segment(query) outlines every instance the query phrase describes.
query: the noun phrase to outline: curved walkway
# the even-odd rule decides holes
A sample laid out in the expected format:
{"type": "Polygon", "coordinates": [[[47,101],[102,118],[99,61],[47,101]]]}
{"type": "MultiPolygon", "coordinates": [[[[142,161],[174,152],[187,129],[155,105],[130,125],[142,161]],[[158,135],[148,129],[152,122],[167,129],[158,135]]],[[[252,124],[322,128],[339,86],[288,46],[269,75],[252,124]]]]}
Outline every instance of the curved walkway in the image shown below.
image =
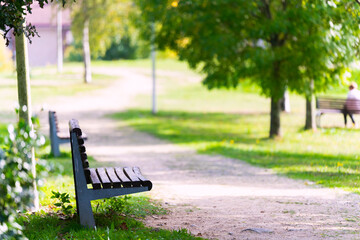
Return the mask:
{"type": "Polygon", "coordinates": [[[89,137],[87,147],[89,154],[99,161],[120,165],[139,165],[146,176],[154,182],[154,188],[149,194],[154,198],[162,199],[171,213],[166,216],[152,216],[145,219],[148,225],[157,228],[177,229],[186,228],[195,235],[213,239],[360,239],[360,213],[359,204],[360,196],[335,189],[329,189],[278,176],[270,170],[254,167],[240,161],[219,156],[200,155],[190,149],[179,147],[144,133],[138,132],[107,117],[107,114],[123,110],[131,106],[132,98],[137,94],[151,91],[151,81],[148,74],[141,73],[134,69],[116,68],[94,69],[98,72],[110,73],[119,77],[109,88],[71,98],[53,100],[50,106],[57,111],[62,124],[71,118],[77,118],[89,137]]]}

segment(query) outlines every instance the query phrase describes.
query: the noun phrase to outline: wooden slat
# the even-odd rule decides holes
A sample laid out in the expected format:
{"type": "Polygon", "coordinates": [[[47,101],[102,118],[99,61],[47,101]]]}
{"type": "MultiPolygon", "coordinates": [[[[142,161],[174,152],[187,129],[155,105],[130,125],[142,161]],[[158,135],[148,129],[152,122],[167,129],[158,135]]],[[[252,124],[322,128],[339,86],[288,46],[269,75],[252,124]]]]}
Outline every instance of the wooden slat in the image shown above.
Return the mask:
{"type": "Polygon", "coordinates": [[[152,188],[152,182],[144,177],[141,173],[140,168],[138,167],[133,167],[133,171],[136,176],[141,180],[141,184],[144,186],[147,186],[150,191],[152,188]]]}
{"type": "Polygon", "coordinates": [[[140,180],[133,171],[134,170],[130,167],[124,167],[124,169],[123,169],[126,176],[132,181],[132,185],[135,187],[139,187],[141,186],[141,182],[140,180]]]}
{"type": "Polygon", "coordinates": [[[87,160],[87,155],[88,154],[84,153],[79,154],[81,155],[81,160],[83,161],[87,160]]]}
{"type": "Polygon", "coordinates": [[[93,189],[101,189],[101,183],[96,172],[96,169],[92,168],[89,168],[90,174],[90,180],[92,181],[90,181],[93,187],[93,189]]]}
{"type": "Polygon", "coordinates": [[[111,184],[112,185],[110,180],[107,174],[106,173],[105,168],[97,168],[96,171],[98,174],[101,184],[102,184],[103,188],[111,188],[111,184]]]}
{"type": "Polygon", "coordinates": [[[84,139],[82,137],[78,137],[78,143],[79,145],[83,145],[84,143],[84,139]]]}
{"type": "Polygon", "coordinates": [[[89,162],[86,160],[81,162],[83,163],[83,168],[86,169],[84,168],[89,168],[89,162]]]}
{"type": "Polygon", "coordinates": [[[80,145],[79,148],[80,153],[85,153],[86,151],[86,147],[84,145],[80,145]]]}
{"type": "Polygon", "coordinates": [[[119,178],[117,176],[115,172],[115,169],[113,168],[105,168],[107,174],[112,184],[113,188],[120,188],[121,186],[121,182],[119,178]]]}
{"type": "Polygon", "coordinates": [[[127,177],[123,171],[123,169],[118,167],[116,167],[115,170],[115,172],[118,178],[121,180],[123,187],[132,187],[132,181],[127,177]]]}

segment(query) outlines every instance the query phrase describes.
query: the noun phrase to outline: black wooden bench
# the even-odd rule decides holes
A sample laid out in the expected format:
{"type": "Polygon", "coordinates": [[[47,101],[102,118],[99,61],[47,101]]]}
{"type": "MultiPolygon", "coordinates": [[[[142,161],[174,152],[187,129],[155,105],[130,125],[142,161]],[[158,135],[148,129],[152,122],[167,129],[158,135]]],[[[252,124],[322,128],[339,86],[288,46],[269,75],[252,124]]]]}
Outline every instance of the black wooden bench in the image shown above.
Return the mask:
{"type": "Polygon", "coordinates": [[[87,159],[86,149],[84,145],[84,140],[82,137],[82,132],[76,119],[69,120],[70,137],[72,156],[76,200],[77,210],[81,225],[93,228],[95,227],[95,222],[91,206],[91,200],[107,198],[117,196],[124,195],[146,191],[150,191],[152,188],[152,182],[143,177],[138,167],[123,167],[89,168],[89,163],[87,159]]]}
{"type": "Polygon", "coordinates": [[[328,113],[339,113],[344,114],[346,111],[346,113],[355,114],[360,114],[360,100],[350,99],[343,99],[326,97],[316,98],[316,109],[317,107],[316,118],[317,126],[320,127],[320,119],[323,114],[328,113]]]}

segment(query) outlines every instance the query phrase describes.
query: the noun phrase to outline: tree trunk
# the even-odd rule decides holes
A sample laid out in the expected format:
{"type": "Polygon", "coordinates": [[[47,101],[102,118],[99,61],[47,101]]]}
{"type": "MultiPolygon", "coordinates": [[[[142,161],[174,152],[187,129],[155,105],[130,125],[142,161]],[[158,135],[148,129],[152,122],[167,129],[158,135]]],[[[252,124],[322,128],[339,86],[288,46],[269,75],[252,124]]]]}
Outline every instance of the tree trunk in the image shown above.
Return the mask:
{"type": "Polygon", "coordinates": [[[63,68],[63,48],[62,29],[62,6],[59,4],[57,7],[57,70],[60,74],[62,72],[63,68]]]}
{"type": "Polygon", "coordinates": [[[316,107],[315,105],[316,103],[314,93],[313,95],[314,84],[313,79],[310,84],[310,96],[306,96],[306,113],[305,130],[313,129],[315,132],[317,128],[316,124],[316,120],[315,111],[316,107]]]}
{"type": "MultiPolygon", "coordinates": [[[[19,119],[24,121],[32,127],[31,116],[32,112],[31,105],[30,80],[29,68],[28,59],[28,55],[26,39],[24,33],[18,36],[15,36],[16,58],[17,80],[19,107],[20,107],[19,112],[19,119]]],[[[34,192],[34,210],[39,210],[39,197],[38,195],[36,181],[34,180],[33,184],[34,192]]],[[[34,149],[33,147],[32,152],[32,160],[31,158],[32,172],[34,178],[36,178],[36,165],[34,149]]]]}
{"type": "Polygon", "coordinates": [[[85,83],[89,83],[92,81],[91,74],[91,57],[90,53],[89,36],[89,18],[87,17],[85,17],[83,32],[83,49],[84,67],[84,79],[85,83]]]}
{"type": "Polygon", "coordinates": [[[276,99],[273,96],[271,99],[271,109],[270,118],[271,116],[270,123],[270,138],[273,138],[281,136],[280,117],[281,108],[280,104],[280,100],[276,99]]]}
{"type": "Polygon", "coordinates": [[[157,112],[156,97],[156,58],[155,39],[155,23],[152,23],[151,28],[152,28],[151,45],[151,49],[152,67],[152,74],[153,84],[152,101],[152,114],[154,114],[154,116],[157,112]]]}

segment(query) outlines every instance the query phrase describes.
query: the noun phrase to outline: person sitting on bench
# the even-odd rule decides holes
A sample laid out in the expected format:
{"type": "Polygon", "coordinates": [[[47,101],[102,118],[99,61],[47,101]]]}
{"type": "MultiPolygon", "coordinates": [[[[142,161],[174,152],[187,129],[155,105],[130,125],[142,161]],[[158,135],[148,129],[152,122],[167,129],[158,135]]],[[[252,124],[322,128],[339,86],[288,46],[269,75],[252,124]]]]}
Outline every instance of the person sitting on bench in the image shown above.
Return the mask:
{"type": "Polygon", "coordinates": [[[349,91],[347,97],[346,104],[345,102],[344,120],[345,127],[347,127],[347,115],[349,115],[354,127],[357,128],[357,124],[356,124],[352,113],[347,110],[350,107],[347,107],[347,105],[351,105],[351,103],[355,101],[352,100],[360,100],[360,91],[356,88],[358,88],[358,86],[356,82],[351,82],[349,86],[349,91]]]}

